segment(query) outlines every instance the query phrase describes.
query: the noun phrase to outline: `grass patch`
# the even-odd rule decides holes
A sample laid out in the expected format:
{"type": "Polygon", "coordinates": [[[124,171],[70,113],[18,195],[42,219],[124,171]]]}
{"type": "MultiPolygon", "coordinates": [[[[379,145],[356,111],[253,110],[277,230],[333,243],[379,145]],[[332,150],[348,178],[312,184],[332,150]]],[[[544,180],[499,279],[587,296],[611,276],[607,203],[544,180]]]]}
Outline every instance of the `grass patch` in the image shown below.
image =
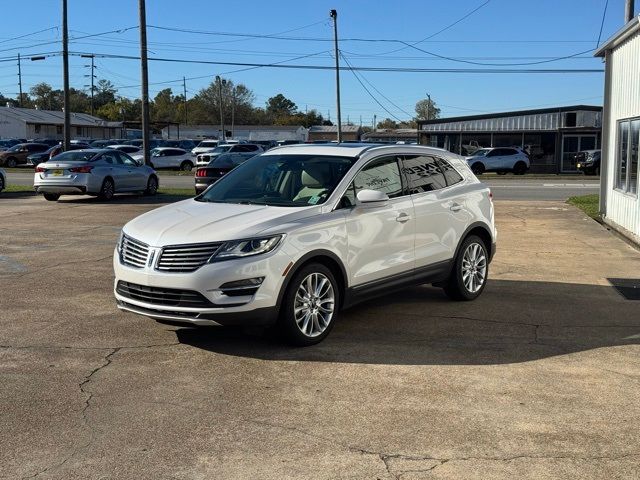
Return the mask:
{"type": "Polygon", "coordinates": [[[30,192],[34,194],[35,194],[35,190],[34,190],[33,186],[25,185],[16,185],[8,184],[10,185],[5,185],[5,189],[1,192],[6,193],[11,193],[30,192]]]}
{"type": "Polygon", "coordinates": [[[594,219],[599,221],[601,217],[599,211],[599,194],[589,194],[591,195],[578,196],[570,197],[566,202],[578,208],[590,217],[594,219]]]}
{"type": "Polygon", "coordinates": [[[195,196],[195,189],[191,188],[169,188],[160,186],[158,190],[158,194],[163,195],[177,197],[186,198],[190,198],[195,196]]]}

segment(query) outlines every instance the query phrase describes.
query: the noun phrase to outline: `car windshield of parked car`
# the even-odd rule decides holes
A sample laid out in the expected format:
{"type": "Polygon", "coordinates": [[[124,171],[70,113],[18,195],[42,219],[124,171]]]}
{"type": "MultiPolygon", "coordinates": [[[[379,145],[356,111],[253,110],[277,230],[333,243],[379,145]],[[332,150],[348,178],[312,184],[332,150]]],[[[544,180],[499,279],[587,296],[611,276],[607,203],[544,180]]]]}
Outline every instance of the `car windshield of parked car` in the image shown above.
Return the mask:
{"type": "Polygon", "coordinates": [[[477,150],[471,155],[475,157],[481,156],[485,156],[491,151],[488,149],[478,149],[480,150],[477,150]]]}
{"type": "Polygon", "coordinates": [[[322,155],[259,155],[248,160],[225,176],[197,198],[195,200],[205,202],[247,204],[295,207],[323,204],[331,194],[339,182],[351,167],[355,159],[322,155]]]}
{"type": "Polygon", "coordinates": [[[252,156],[244,155],[227,154],[223,154],[216,157],[208,163],[207,167],[224,168],[228,168],[237,166],[244,162],[252,156]]]}
{"type": "Polygon", "coordinates": [[[198,147],[207,148],[213,148],[217,146],[217,142],[215,141],[202,141],[197,145],[198,147]]]}
{"type": "Polygon", "coordinates": [[[23,144],[17,144],[15,145],[9,149],[7,150],[10,152],[17,152],[23,149],[26,146],[23,144]]]}
{"type": "Polygon", "coordinates": [[[67,151],[55,156],[55,162],[87,162],[92,160],[96,155],[96,151],[89,151],[77,150],[75,151],[67,151]]]}
{"type": "Polygon", "coordinates": [[[151,156],[154,157],[159,157],[162,151],[158,149],[152,149],[150,152],[151,156]]]}

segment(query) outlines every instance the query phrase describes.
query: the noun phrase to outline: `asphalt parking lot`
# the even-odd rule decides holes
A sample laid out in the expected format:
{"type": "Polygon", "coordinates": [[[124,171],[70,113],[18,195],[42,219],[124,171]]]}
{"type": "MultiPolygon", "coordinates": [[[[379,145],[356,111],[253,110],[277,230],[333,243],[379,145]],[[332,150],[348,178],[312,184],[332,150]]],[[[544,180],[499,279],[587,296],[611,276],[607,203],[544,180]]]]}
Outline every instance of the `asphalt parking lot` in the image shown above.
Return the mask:
{"type": "Polygon", "coordinates": [[[606,279],[640,277],[640,253],[573,208],[561,202],[497,201],[498,250],[483,297],[472,303],[451,303],[436,287],[416,287],[345,312],[326,342],[310,348],[291,349],[269,336],[232,329],[193,329],[170,327],[116,309],[112,294],[112,251],[122,224],[164,200],[124,196],[109,204],[83,197],[50,204],[41,198],[6,195],[0,201],[0,478],[207,479],[387,479],[640,478],[640,302],[623,299],[606,279]]]}

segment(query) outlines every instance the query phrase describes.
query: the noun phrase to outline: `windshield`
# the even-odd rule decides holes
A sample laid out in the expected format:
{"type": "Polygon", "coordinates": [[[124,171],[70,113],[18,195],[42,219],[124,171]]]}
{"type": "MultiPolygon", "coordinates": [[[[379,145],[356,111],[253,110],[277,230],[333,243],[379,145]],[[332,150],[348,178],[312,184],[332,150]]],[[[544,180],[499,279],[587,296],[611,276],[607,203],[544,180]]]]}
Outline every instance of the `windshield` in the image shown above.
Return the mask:
{"type": "Polygon", "coordinates": [[[204,193],[196,198],[197,201],[210,202],[267,205],[295,207],[323,204],[356,159],[351,158],[313,155],[259,155],[248,160],[217,182],[204,193]]]}
{"type": "Polygon", "coordinates": [[[237,155],[233,154],[223,154],[216,157],[208,163],[208,167],[226,168],[238,166],[243,163],[253,155],[237,155]]]}
{"type": "Polygon", "coordinates": [[[160,150],[156,148],[150,151],[151,156],[154,157],[160,156],[161,150],[160,150]]]}
{"type": "Polygon", "coordinates": [[[25,146],[22,144],[17,144],[10,148],[8,151],[12,152],[16,152],[22,149],[25,146]]]}
{"type": "Polygon", "coordinates": [[[209,148],[213,148],[217,146],[217,142],[213,141],[203,141],[198,144],[198,147],[209,148]]]}
{"type": "Polygon", "coordinates": [[[487,149],[479,149],[472,154],[472,156],[486,156],[489,152],[491,150],[487,149]]]}
{"type": "Polygon", "coordinates": [[[232,147],[234,145],[222,145],[224,146],[219,146],[214,149],[213,152],[214,153],[223,153],[229,151],[232,147]]]}
{"type": "Polygon", "coordinates": [[[96,151],[87,151],[78,150],[74,151],[70,151],[64,152],[54,157],[56,162],[87,162],[91,160],[96,155],[96,151]]]}

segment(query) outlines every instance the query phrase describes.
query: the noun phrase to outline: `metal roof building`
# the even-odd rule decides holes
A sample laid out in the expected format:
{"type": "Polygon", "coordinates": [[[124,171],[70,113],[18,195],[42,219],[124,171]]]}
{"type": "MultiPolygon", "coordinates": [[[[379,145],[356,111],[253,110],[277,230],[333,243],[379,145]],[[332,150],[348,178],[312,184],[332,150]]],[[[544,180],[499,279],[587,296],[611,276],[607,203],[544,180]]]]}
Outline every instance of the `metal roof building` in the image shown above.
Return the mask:
{"type": "MultiPolygon", "coordinates": [[[[337,126],[316,125],[310,127],[309,130],[308,141],[320,141],[324,140],[329,141],[337,140],[337,126]]],[[[361,134],[361,127],[354,125],[342,125],[341,127],[342,137],[343,141],[359,141],[361,134]]]]}
{"type": "MultiPolygon", "coordinates": [[[[0,138],[44,138],[63,139],[64,111],[58,111],[31,109],[11,107],[0,107],[0,138]]],[[[120,138],[122,131],[122,122],[106,121],[88,114],[71,112],[70,116],[72,137],[77,138],[107,139],[112,138],[120,138]]]]}
{"type": "Polygon", "coordinates": [[[532,110],[512,111],[479,115],[444,118],[418,122],[418,137],[419,143],[447,149],[462,155],[470,155],[478,149],[485,147],[520,147],[529,153],[532,172],[549,173],[576,172],[575,154],[580,151],[599,148],[600,138],[602,108],[598,106],[575,105],[532,110]]]}
{"type": "Polygon", "coordinates": [[[605,64],[604,116],[603,123],[600,208],[604,221],[639,244],[640,238],[639,154],[640,146],[640,15],[631,19],[610,39],[596,51],[595,55],[604,58],[605,64]]]}

